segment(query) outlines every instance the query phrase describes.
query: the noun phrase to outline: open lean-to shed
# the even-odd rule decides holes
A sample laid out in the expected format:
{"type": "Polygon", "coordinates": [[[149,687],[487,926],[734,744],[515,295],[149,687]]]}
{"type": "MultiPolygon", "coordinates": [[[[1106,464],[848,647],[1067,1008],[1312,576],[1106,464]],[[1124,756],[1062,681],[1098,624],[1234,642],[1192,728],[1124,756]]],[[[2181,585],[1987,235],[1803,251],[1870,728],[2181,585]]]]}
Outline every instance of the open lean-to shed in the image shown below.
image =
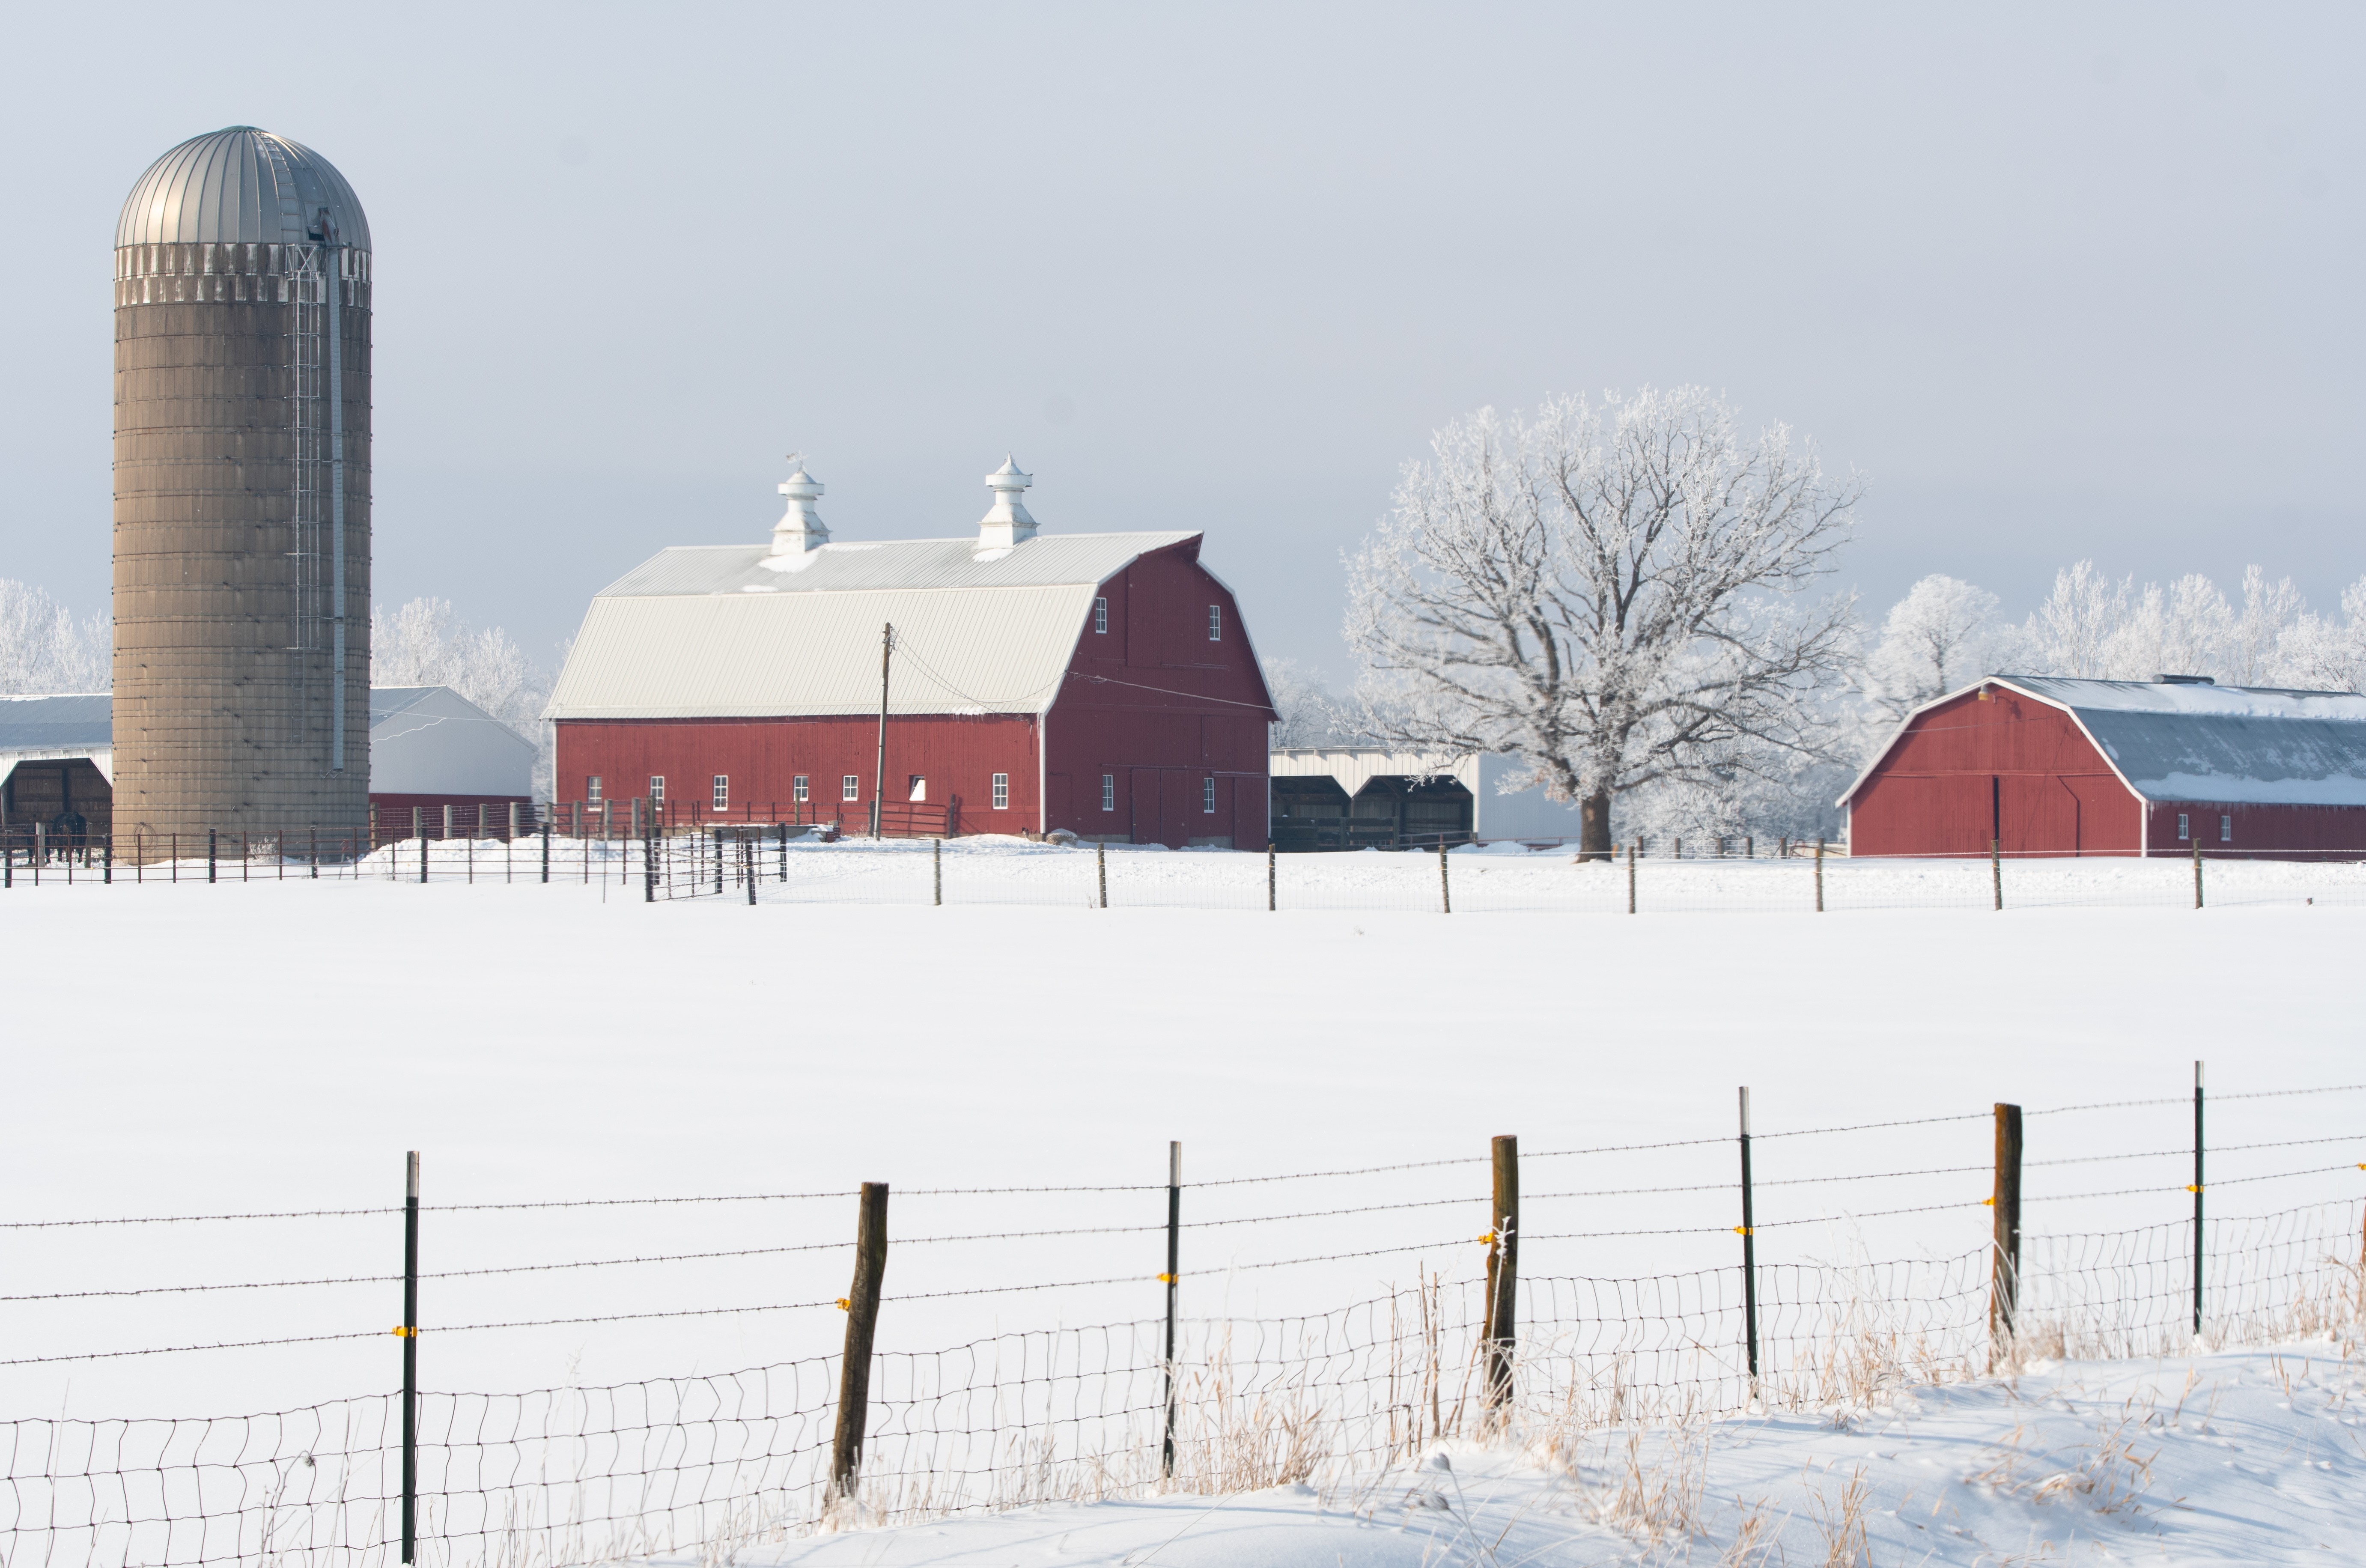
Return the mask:
{"type": "Polygon", "coordinates": [[[2165,676],[2150,682],[1996,675],[1913,711],[1843,798],[1852,855],[1982,855],[2033,856],[2191,854],[2291,859],[2347,859],[2366,856],[2366,695],[2214,685],[2204,678],[2165,676]]]}
{"type": "Polygon", "coordinates": [[[627,803],[662,802],[664,821],[804,821],[867,831],[876,804],[883,829],[894,834],[1071,832],[1099,840],[1263,849],[1267,831],[1267,726],[1274,715],[1236,600],[1200,561],[1200,533],[1039,534],[1019,497],[1030,479],[1008,462],[986,480],[997,500],[975,535],[896,542],[831,541],[813,504],[824,488],[800,467],[781,488],[790,503],[770,544],[665,549],[594,598],[546,711],[556,726],[559,804],[610,805],[621,828],[627,803]],[[884,653],[885,756],[880,758],[884,653]]]}

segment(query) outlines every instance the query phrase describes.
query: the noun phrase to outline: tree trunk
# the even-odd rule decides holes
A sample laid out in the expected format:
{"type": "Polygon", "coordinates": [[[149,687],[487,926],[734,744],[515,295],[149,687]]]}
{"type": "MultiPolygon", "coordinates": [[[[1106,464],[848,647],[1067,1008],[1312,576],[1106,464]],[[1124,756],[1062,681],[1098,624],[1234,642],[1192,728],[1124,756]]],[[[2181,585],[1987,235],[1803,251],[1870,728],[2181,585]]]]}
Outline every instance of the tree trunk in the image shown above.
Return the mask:
{"type": "Polygon", "coordinates": [[[1580,860],[1608,862],[1615,854],[1611,834],[1611,793],[1606,789],[1601,789],[1584,798],[1581,807],[1581,831],[1580,860]]]}

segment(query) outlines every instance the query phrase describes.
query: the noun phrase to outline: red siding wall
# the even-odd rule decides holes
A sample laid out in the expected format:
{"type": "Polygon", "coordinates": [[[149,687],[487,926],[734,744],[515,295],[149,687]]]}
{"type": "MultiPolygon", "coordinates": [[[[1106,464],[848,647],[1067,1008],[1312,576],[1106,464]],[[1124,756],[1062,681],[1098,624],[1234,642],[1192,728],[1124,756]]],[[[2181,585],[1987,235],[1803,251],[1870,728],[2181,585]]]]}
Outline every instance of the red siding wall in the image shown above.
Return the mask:
{"type": "Polygon", "coordinates": [[[2151,808],[2146,840],[2149,853],[2191,856],[2193,841],[2177,838],[2179,814],[2187,815],[2191,832],[2201,840],[2204,858],[2264,858],[2299,860],[2353,860],[2366,857],[2366,808],[2345,807],[2165,802],[2151,808]],[[2232,818],[2232,839],[2221,840],[2221,815],[2232,818]]]}
{"type": "Polygon", "coordinates": [[[2000,689],[1987,701],[1970,694],[1920,716],[1896,741],[1850,802],[1851,855],[1987,855],[1992,835],[2005,855],[2137,854],[2144,831],[2142,804],[2124,787],[2067,713],[2000,689]]]}
{"type": "MultiPolygon", "coordinates": [[[[1096,633],[1088,610],[1067,675],[1045,721],[1025,716],[893,716],[888,723],[887,801],[904,803],[910,775],[925,776],[929,805],[957,803],[960,832],[1013,833],[1065,828],[1081,835],[1183,847],[1196,839],[1261,850],[1267,842],[1267,728],[1272,713],[1235,601],[1198,565],[1191,543],[1144,557],[1099,590],[1109,601],[1109,630],[1096,633]],[[1008,774],[1008,807],[992,809],[991,776],[1008,774]],[[1103,775],[1113,779],[1114,810],[1101,810],[1103,775]],[[1220,611],[1219,637],[1209,638],[1209,606],[1220,611]],[[1212,779],[1215,810],[1205,809],[1212,779]]],[[[729,778],[729,815],[764,820],[867,820],[876,763],[875,716],[782,717],[740,719],[565,720],[557,724],[557,786],[561,802],[585,799],[589,777],[600,776],[605,798],[620,802],[648,795],[650,776],[663,776],[669,804],[710,814],[714,775],[729,778]],[[807,775],[812,797],[801,814],[793,803],[793,778],[807,775]],[[858,778],[860,800],[842,801],[840,779],[858,778]]]]}
{"type": "MultiPolygon", "coordinates": [[[[620,802],[649,795],[651,776],[663,777],[666,800],[686,817],[695,801],[701,817],[711,817],[714,775],[729,779],[727,816],[762,820],[846,820],[850,829],[867,822],[877,764],[878,723],[870,716],[737,719],[570,720],[557,725],[557,778],[561,800],[586,799],[588,778],[599,775],[604,797],[620,802]],[[799,773],[808,778],[810,798],[801,811],[794,802],[794,780],[799,773]],[[857,777],[859,800],[842,799],[841,779],[857,777]]],[[[1023,716],[897,716],[889,719],[886,773],[890,804],[906,802],[911,774],[924,777],[928,805],[958,803],[961,831],[1018,833],[1037,824],[1036,720],[1023,716]],[[993,809],[992,774],[1008,774],[1009,804],[1000,812],[993,809]]]]}

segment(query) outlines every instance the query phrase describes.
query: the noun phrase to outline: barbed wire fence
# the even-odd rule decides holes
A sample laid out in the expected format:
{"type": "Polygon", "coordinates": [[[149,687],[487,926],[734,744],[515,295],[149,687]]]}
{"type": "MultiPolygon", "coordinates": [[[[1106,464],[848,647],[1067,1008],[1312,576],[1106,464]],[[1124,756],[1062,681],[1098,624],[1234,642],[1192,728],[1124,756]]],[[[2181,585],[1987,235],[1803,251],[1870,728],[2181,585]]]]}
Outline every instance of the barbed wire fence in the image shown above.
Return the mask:
{"type": "MultiPolygon", "coordinates": [[[[873,1351],[859,1480],[848,1494],[833,1471],[844,1357],[826,1353],[727,1372],[501,1393],[425,1391],[417,1395],[412,1499],[422,1562],[517,1568],[693,1551],[722,1562],[736,1546],[837,1522],[892,1523],[1053,1499],[1093,1500],[1166,1489],[1210,1494],[1372,1472],[1447,1438],[1857,1404],[1890,1390],[1976,1376],[2025,1355],[2121,1358],[2358,1330],[2366,1287],[2366,1203],[2334,1175],[2366,1171],[2366,1135],[2242,1140],[2208,1152],[2277,1165],[2208,1188],[2307,1182],[2314,1195],[2246,1214],[2093,1232],[2032,1224],[2020,1236],[2014,1321],[1999,1332],[1997,1247],[1919,1257],[1742,1264],[1733,1224],[1748,1197],[1742,1179],[1642,1183],[1619,1173],[1645,1156],[1707,1158],[1735,1139],[1709,1137],[1529,1150],[1513,1169],[1586,1172],[1504,1200],[1502,1152],[1198,1182],[907,1188],[898,1198],[976,1201],[1001,1223],[896,1236],[895,1249],[1166,1234],[1189,1281],[1381,1256],[1414,1259],[1414,1283],[1311,1314],[1148,1316],[997,1334],[941,1349],[873,1351]],[[1509,1342],[1490,1284],[1518,1248],[1637,1237],[1657,1249],[1725,1234],[1735,1253],[1721,1266],[1624,1276],[1542,1271],[1516,1277],[1509,1342]],[[1362,1204],[1323,1195],[1384,1178],[1477,1187],[1475,1167],[1490,1167],[1489,1234],[1447,1235],[1471,1191],[1362,1204]],[[1552,1220],[1596,1201],[1647,1196],[1698,1205],[1702,1224],[1556,1229],[1552,1220]],[[1431,1229],[1434,1239],[1368,1249],[1290,1251],[1286,1242],[1363,1215],[1431,1229]],[[1003,1214],[1084,1199],[1167,1210],[1165,1224],[1048,1224],[1003,1214]],[[1282,1256],[1193,1268],[1188,1260],[1234,1231],[1258,1226],[1285,1240],[1282,1256]],[[1429,1266],[1481,1244],[1490,1266],[1429,1266]],[[1501,1343],[1511,1372],[1499,1389],[1489,1371],[1501,1343]]],[[[375,1568],[399,1561],[405,1495],[402,1395],[376,1393],[260,1414],[197,1419],[13,1418],[0,1422],[0,1562],[175,1568],[226,1562],[375,1568]]],[[[1896,1163],[1752,1182],[1760,1197],[1789,1192],[1809,1211],[1756,1222],[1763,1231],[1977,1210],[2002,1192],[2002,1167],[1896,1163]],[[1885,1206],[1880,1195],[1917,1179],[1958,1191],[1953,1201],[1885,1206]]],[[[2182,1200],[2189,1184],[2143,1173],[2201,1153],[2162,1136],[2195,1101],[2167,1097],[2027,1110],[2032,1121],[2137,1112],[2140,1147],[2027,1160],[2069,1189],[2029,1193],[2034,1207],[2134,1192],[2182,1200]]],[[[830,1190],[423,1205],[423,1214],[546,1217],[556,1211],[841,1212],[854,1190],[830,1190]]],[[[426,1288],[488,1277],[669,1269],[710,1258],[852,1254],[851,1241],[814,1239],[722,1249],[637,1251],[416,1274],[426,1288]]],[[[569,1326],[786,1313],[836,1325],[847,1301],[813,1298],[428,1325],[422,1340],[569,1326]]],[[[405,1274],[321,1274],[12,1292],[0,1304],[402,1284],[405,1274]]],[[[405,1213],[390,1206],[0,1221],[0,1231],[34,1234],[378,1218],[405,1213]]],[[[386,1331],[359,1327],[276,1338],[88,1348],[6,1346],[6,1368],[376,1339],[386,1331]]],[[[1996,1111],[1759,1132],[1760,1145],[1971,1130],[1996,1111]]],[[[1130,1273],[884,1293],[884,1307],[1139,1283],[1130,1273]]],[[[2366,1094],[2360,1084],[2219,1095],[2212,1102],[2366,1094]]]]}
{"type": "Polygon", "coordinates": [[[528,807],[504,816],[488,811],[394,841],[301,830],[51,837],[38,826],[0,830],[0,888],[163,887],[294,882],[596,886],[631,902],[712,897],[755,904],[990,906],[1481,914],[1853,913],[1910,909],[2008,910],[2123,908],[2366,907],[2366,863],[2312,849],[2247,848],[2199,855],[1856,857],[1785,842],[1780,855],[1758,853],[1754,840],[1667,841],[1657,857],[1625,845],[1611,861],[1587,861],[1568,851],[1452,849],[1275,853],[926,834],[927,825],[892,819],[885,838],[842,837],[837,823],[662,821],[643,812],[584,815],[528,807]]]}

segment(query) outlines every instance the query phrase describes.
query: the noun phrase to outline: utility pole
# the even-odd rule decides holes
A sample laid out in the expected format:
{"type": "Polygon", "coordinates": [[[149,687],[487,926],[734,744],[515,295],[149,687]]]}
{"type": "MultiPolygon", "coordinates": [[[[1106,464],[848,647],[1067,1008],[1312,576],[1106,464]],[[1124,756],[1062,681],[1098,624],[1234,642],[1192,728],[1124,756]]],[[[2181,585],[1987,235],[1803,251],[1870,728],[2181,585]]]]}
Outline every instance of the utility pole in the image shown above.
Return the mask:
{"type": "Polygon", "coordinates": [[[890,660],[894,639],[892,622],[883,626],[881,692],[874,793],[872,807],[871,836],[875,839],[882,837],[884,829],[884,762],[887,722],[890,660]]]}

